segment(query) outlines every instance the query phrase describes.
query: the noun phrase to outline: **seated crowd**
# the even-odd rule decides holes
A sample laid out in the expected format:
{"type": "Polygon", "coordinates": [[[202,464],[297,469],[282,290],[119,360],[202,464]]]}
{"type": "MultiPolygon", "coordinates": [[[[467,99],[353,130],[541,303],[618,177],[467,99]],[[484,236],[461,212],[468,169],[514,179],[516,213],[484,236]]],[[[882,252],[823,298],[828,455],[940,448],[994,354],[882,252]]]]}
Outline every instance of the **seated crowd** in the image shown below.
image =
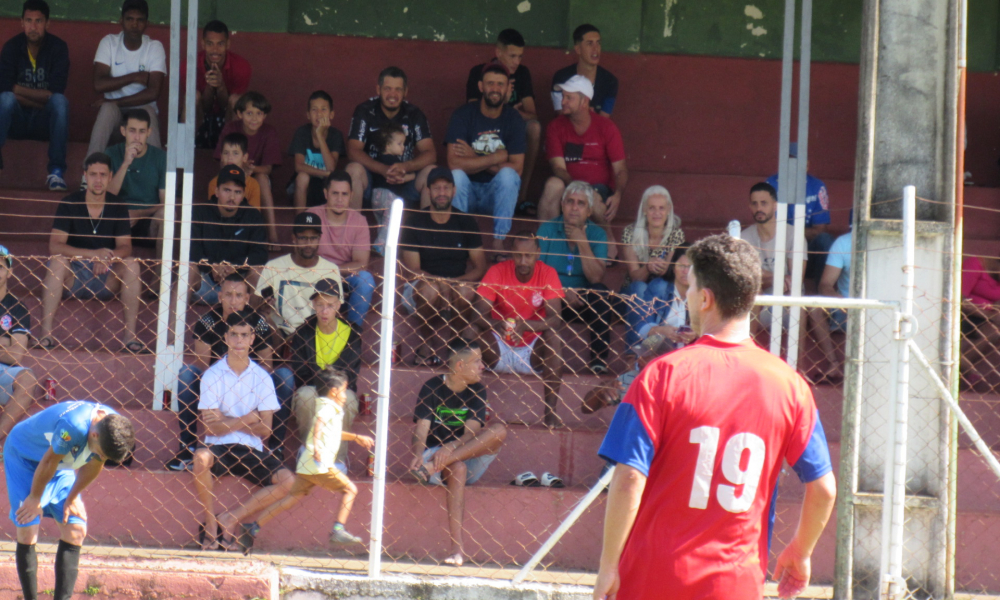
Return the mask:
{"type": "MultiPolygon", "coordinates": [[[[197,63],[197,146],[214,149],[221,168],[210,183],[206,201],[193,206],[187,292],[192,303],[208,306],[193,326],[193,359],[179,370],[178,451],[167,467],[191,472],[203,511],[201,547],[251,548],[260,528],[318,485],[343,495],[332,540],[340,544],[361,541],[344,529],[357,488],[346,476],[347,441],[371,448],[372,438],[350,432],[357,413],[364,324],[378,286],[370,263],[385,251],[384,212],[398,196],[408,208],[400,239],[401,304],[420,332],[412,364],[446,369],[426,382],[414,398],[411,472],[421,483],[446,486],[451,550],[446,563],[463,564],[464,487],[480,480],[508,436],[504,423],[489,419],[484,370],[540,379],[543,426],[562,427],[558,412],[566,352],[581,351],[564,341],[566,323],[580,323],[589,335],[589,355],[581,356],[593,375],[606,375],[617,352],[629,368],[593,387],[580,407],[586,414],[617,403],[646,362],[694,341],[685,304],[688,281],[687,238],[668,189],[655,184],[643,192],[637,214],[617,243],[612,229],[629,179],[622,136],[611,117],[619,87],[617,79],[600,65],[600,31],[583,24],[573,34],[578,61],[554,74],[551,95],[558,115],[545,129],[544,147],[551,170],[537,205],[528,198],[528,182],[541,145],[541,129],[521,34],[508,28],[500,33],[494,59],[471,69],[464,104],[453,112],[445,137],[445,164],[441,164],[423,111],[406,101],[409,80],[400,68],[388,67],[377,76],[377,96],[356,106],[347,139],[332,125],[334,102],[322,89],[309,95],[304,122],[294,133],[287,153],[294,158],[292,252],[271,258],[277,236],[271,175],[284,158],[276,128],[266,122],[272,105],[250,86],[252,68],[230,48],[229,28],[214,20],[204,27],[197,63]],[[238,506],[216,513],[213,479],[224,474],[239,476],[259,489],[238,506]],[[282,450],[293,416],[304,451],[287,462],[282,450]],[[621,290],[609,289],[609,267],[617,257],[626,272],[621,290]],[[475,213],[492,217],[492,243],[486,249],[475,213]],[[511,229],[515,212],[540,219],[536,229],[511,229]],[[619,349],[612,336],[616,323],[624,323],[624,344],[619,349]],[[373,208],[373,224],[361,211],[373,208]]],[[[132,238],[161,238],[166,166],[158,130],[156,101],[166,73],[164,47],[144,34],[149,12],[145,0],[124,1],[120,32],[102,39],[94,63],[94,90],[103,94],[84,165],[84,186],[60,201],[52,227],[48,273],[42,285],[41,349],[57,349],[56,318],[63,298],[121,299],[124,315],[123,352],[149,353],[136,331],[143,286],[132,238]]],[[[49,12],[44,0],[26,0],[22,20],[25,32],[4,45],[0,66],[0,148],[7,137],[49,140],[49,189],[65,190],[67,45],[47,31],[49,12]]],[[[35,373],[20,366],[32,333],[29,313],[7,289],[15,258],[0,245],[0,405],[0,439],[42,396],[35,373]]],[[[850,234],[832,241],[826,188],[812,177],[807,230],[808,276],[823,296],[849,294],[850,234]]],[[[775,186],[761,181],[748,194],[754,223],[742,233],[759,251],[765,273],[761,293],[772,291],[778,206],[775,186]]],[[[841,369],[830,334],[845,327],[846,315],[815,310],[808,315],[825,360],[821,376],[836,379],[841,369]]],[[[786,243],[791,262],[795,231],[789,226],[786,243]]]]}

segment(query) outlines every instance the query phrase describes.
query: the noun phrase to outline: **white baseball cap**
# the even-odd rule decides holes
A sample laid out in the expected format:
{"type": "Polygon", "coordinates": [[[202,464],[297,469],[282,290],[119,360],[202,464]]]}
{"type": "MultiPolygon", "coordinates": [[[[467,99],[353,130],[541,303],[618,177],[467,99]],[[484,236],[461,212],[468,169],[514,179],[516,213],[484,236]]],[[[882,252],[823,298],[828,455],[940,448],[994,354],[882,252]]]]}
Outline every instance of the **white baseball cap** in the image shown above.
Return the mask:
{"type": "Polygon", "coordinates": [[[594,90],[593,85],[588,78],[582,75],[574,75],[562,84],[558,84],[554,86],[557,91],[566,92],[572,92],[581,93],[589,99],[593,100],[594,90]]]}

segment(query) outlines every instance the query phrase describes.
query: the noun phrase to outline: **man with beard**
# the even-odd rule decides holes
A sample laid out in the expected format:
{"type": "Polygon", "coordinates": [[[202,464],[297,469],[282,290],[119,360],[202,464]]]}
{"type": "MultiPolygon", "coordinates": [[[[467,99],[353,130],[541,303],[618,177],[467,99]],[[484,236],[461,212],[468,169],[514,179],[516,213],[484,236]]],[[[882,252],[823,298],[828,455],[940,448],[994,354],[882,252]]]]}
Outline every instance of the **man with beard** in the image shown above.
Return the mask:
{"type": "Polygon", "coordinates": [[[213,202],[198,204],[193,207],[190,256],[191,269],[189,283],[190,291],[195,294],[194,302],[212,305],[218,302],[221,283],[230,273],[239,272],[252,284],[258,279],[260,270],[267,260],[266,233],[260,211],[246,204],[243,198],[247,177],[241,168],[231,165],[220,170],[217,179],[218,183],[213,202]]]}
{"type": "Polygon", "coordinates": [[[494,219],[494,261],[503,260],[503,241],[509,231],[519,192],[526,148],[526,132],[524,120],[516,109],[506,103],[510,88],[510,77],[506,67],[500,63],[488,63],[482,69],[479,86],[483,96],[478,103],[468,103],[456,109],[451,118],[446,136],[448,164],[455,181],[454,207],[462,212],[492,215],[494,219]]]}
{"type": "Polygon", "coordinates": [[[257,295],[251,299],[251,305],[259,305],[261,297],[271,302],[268,312],[272,321],[283,338],[290,336],[306,319],[314,314],[311,298],[314,286],[318,281],[329,279],[337,282],[339,294],[343,293],[339,266],[321,257],[318,250],[322,232],[321,219],[316,214],[305,212],[296,216],[293,226],[293,244],[291,253],[269,261],[264,268],[256,290],[257,295]]]}
{"type": "MultiPolygon", "coordinates": [[[[431,171],[427,181],[431,196],[430,210],[415,212],[402,229],[401,236],[402,261],[410,280],[405,286],[403,294],[404,305],[410,313],[416,312],[420,318],[419,326],[423,342],[415,350],[414,365],[439,366],[442,360],[433,353],[433,338],[444,331],[456,336],[468,328],[475,290],[472,284],[479,281],[486,271],[486,261],[477,224],[473,217],[453,210],[452,201],[455,194],[455,183],[451,171],[441,166],[431,171]],[[442,328],[432,328],[432,319],[441,318],[446,325],[442,328]]],[[[469,338],[472,332],[463,332],[469,338]]]]}
{"type": "MultiPolygon", "coordinates": [[[[778,223],[776,217],[777,205],[776,190],[770,185],[764,182],[759,182],[750,189],[750,207],[755,223],[742,230],[741,237],[752,245],[760,254],[762,271],[760,294],[766,295],[774,293],[775,241],[778,223]]],[[[785,249],[787,262],[784,280],[784,293],[791,293],[791,276],[794,255],[793,251],[795,238],[793,224],[786,223],[785,249]]],[[[751,320],[751,329],[755,336],[764,328],[770,328],[771,316],[770,306],[763,309],[757,305],[754,309],[754,316],[751,320]]],[[[806,244],[804,238],[800,244],[802,251],[802,262],[806,264],[805,255],[806,244]]],[[[803,264],[803,274],[805,271],[805,264],[803,264]]]]}
{"type": "MultiPolygon", "coordinates": [[[[45,0],[28,0],[23,4],[21,23],[23,31],[6,42],[0,52],[0,148],[7,139],[49,140],[47,188],[51,191],[67,190],[65,181],[68,123],[68,102],[65,95],[70,63],[67,44],[57,36],[48,33],[50,10],[45,0]]],[[[0,157],[0,170],[4,165],[0,157]]]]}
{"type": "Polygon", "coordinates": [[[539,260],[540,252],[538,241],[532,231],[516,234],[512,244],[512,259],[492,266],[487,272],[478,289],[477,312],[481,319],[482,333],[480,339],[484,361],[495,373],[511,373],[527,375],[540,375],[543,381],[544,424],[552,429],[563,424],[557,413],[562,367],[562,343],[557,332],[561,324],[562,298],[566,296],[556,270],[539,260]]]}
{"type": "Polygon", "coordinates": [[[358,105],[353,114],[346,149],[347,158],[351,161],[345,169],[352,179],[352,192],[350,206],[355,209],[362,208],[363,203],[371,203],[372,173],[377,173],[385,178],[388,183],[394,185],[407,183],[407,193],[402,196],[411,206],[417,204],[426,185],[426,176],[434,166],[437,156],[426,117],[422,111],[405,100],[408,91],[407,76],[401,68],[389,66],[380,73],[376,90],[376,96],[358,105]],[[389,122],[399,125],[407,134],[401,162],[390,165],[383,164],[377,160],[381,151],[378,136],[373,135],[389,122]],[[408,173],[417,174],[413,181],[403,182],[408,173]]]}
{"type": "MultiPolygon", "coordinates": [[[[561,198],[566,186],[572,181],[583,181],[591,185],[599,195],[591,218],[606,231],[609,239],[613,239],[609,225],[617,212],[628,180],[625,151],[619,129],[610,118],[593,112],[590,107],[595,91],[590,81],[582,75],[577,75],[557,86],[563,97],[561,114],[548,125],[546,133],[546,151],[554,175],[547,180],[539,205],[539,218],[549,220],[559,215],[561,198]]],[[[612,248],[612,258],[616,255],[612,248]]]]}
{"type": "Polygon", "coordinates": [[[346,318],[353,327],[360,327],[365,316],[370,309],[375,287],[374,277],[367,270],[371,252],[370,232],[367,221],[359,211],[349,208],[353,190],[351,175],[343,171],[333,171],[324,180],[323,189],[326,205],[312,208],[307,212],[319,217],[321,226],[318,252],[321,257],[337,265],[343,275],[343,284],[347,307],[346,318]]]}
{"type": "MultiPolygon", "coordinates": [[[[230,30],[223,21],[213,20],[204,25],[200,49],[196,59],[196,106],[197,118],[196,147],[206,149],[215,149],[221,132],[227,121],[233,119],[236,102],[242,94],[248,90],[253,68],[244,57],[230,51],[230,30]]],[[[186,61],[181,61],[180,81],[186,81],[186,61]]]]}

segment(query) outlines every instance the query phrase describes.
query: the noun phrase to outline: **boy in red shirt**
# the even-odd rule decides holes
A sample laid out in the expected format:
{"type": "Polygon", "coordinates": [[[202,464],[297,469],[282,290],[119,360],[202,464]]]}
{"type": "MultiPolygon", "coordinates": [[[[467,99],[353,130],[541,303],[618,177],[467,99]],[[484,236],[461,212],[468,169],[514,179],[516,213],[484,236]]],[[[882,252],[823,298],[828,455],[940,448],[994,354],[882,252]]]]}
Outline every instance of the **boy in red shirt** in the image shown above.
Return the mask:
{"type": "Polygon", "coordinates": [[[563,424],[556,411],[561,380],[562,360],[561,355],[562,345],[556,330],[561,322],[561,300],[565,295],[557,273],[553,268],[538,260],[541,251],[533,232],[522,232],[513,237],[512,259],[496,264],[488,270],[478,288],[477,312],[481,317],[479,325],[483,330],[479,341],[483,354],[483,361],[495,372],[542,376],[544,388],[544,424],[552,429],[563,424]]]}

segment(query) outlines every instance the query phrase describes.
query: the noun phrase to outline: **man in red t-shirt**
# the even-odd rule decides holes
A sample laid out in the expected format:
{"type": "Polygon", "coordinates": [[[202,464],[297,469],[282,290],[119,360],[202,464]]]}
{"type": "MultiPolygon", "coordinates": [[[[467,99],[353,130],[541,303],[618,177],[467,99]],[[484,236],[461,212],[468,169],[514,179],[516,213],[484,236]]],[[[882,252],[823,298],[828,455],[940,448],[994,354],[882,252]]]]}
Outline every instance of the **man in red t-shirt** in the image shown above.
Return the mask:
{"type": "Polygon", "coordinates": [[[512,247],[512,259],[496,264],[487,271],[478,287],[477,312],[480,317],[478,325],[483,329],[479,342],[483,352],[483,360],[494,372],[541,375],[544,388],[544,424],[552,429],[563,425],[557,414],[558,397],[561,384],[562,359],[561,355],[562,345],[556,330],[561,323],[563,288],[555,269],[538,260],[541,251],[533,232],[523,232],[514,236],[512,247]]]}
{"type": "Polygon", "coordinates": [[[616,465],[607,502],[600,570],[594,591],[594,599],[613,597],[624,600],[668,597],[679,600],[759,600],[762,596],[773,517],[769,509],[783,463],[787,461],[806,487],[796,536],[778,557],[774,575],[781,598],[795,597],[809,583],[812,553],[834,506],[836,487],[823,428],[808,384],[784,362],[755,345],[750,337],[748,316],[761,282],[760,258],[751,244],[722,234],[698,241],[686,252],[692,264],[687,299],[692,329],[701,336],[695,343],[652,361],[635,380],[618,408],[598,455],[616,465]]]}
{"type": "Polygon", "coordinates": [[[623,143],[619,129],[611,119],[592,111],[590,103],[594,93],[592,84],[586,77],[578,75],[557,86],[563,97],[561,113],[548,126],[546,132],[546,152],[554,174],[547,181],[539,203],[538,216],[543,222],[559,216],[559,204],[566,185],[575,180],[583,181],[591,185],[600,194],[602,201],[595,204],[592,218],[607,231],[607,223],[612,221],[618,209],[628,178],[623,143]]]}
{"type": "MultiPolygon", "coordinates": [[[[233,119],[236,102],[249,88],[252,71],[250,63],[243,57],[230,51],[230,33],[226,24],[218,20],[212,20],[204,26],[201,45],[196,61],[196,104],[197,118],[196,147],[215,150],[222,129],[227,121],[233,119]]],[[[186,62],[182,60],[180,76],[182,82],[186,76],[186,62]]]]}

